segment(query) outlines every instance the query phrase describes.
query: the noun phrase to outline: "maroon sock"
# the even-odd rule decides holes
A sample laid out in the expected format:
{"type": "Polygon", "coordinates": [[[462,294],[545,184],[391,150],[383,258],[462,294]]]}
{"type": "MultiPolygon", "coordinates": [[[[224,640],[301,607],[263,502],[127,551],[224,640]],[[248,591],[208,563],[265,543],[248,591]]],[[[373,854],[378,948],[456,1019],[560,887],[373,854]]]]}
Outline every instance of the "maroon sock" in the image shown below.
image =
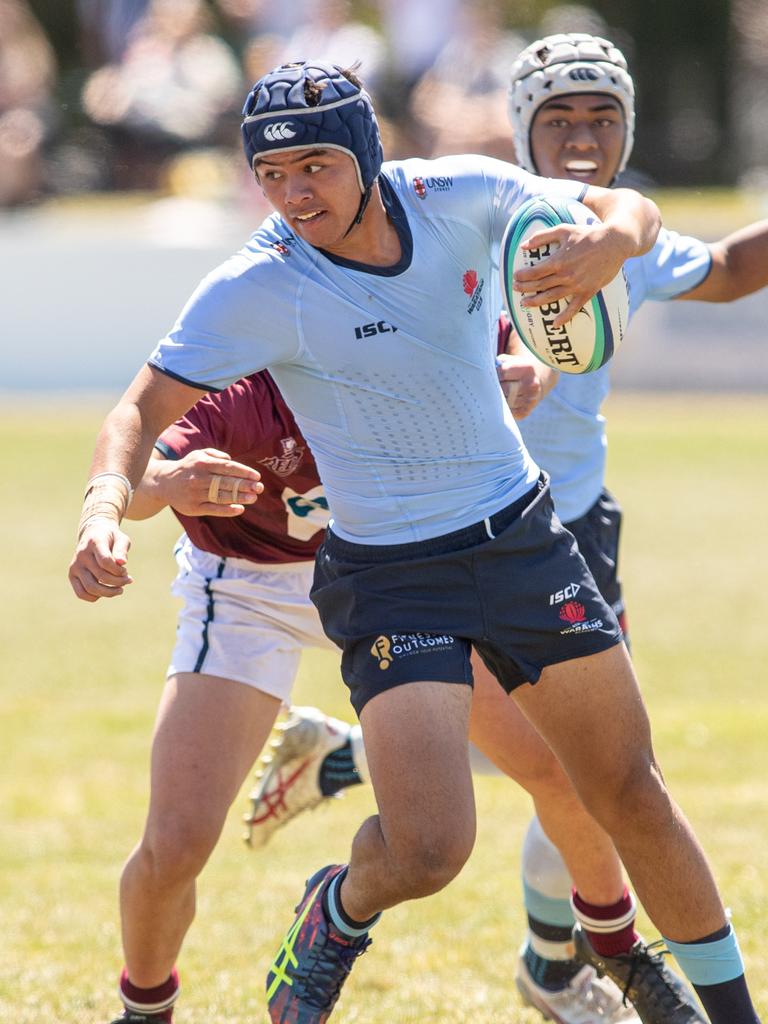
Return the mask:
{"type": "Polygon", "coordinates": [[[173,1007],[179,992],[179,978],[175,967],[168,979],[160,985],[150,988],[142,988],[132,983],[128,977],[127,968],[124,967],[120,977],[120,994],[126,1009],[134,1012],[148,1014],[167,1024],[172,1024],[173,1007]]]}
{"type": "Polygon", "coordinates": [[[635,901],[626,886],[621,899],[608,906],[591,904],[582,899],[574,889],[571,901],[575,917],[586,933],[592,946],[600,955],[608,957],[628,953],[639,937],[634,928],[636,910],[635,901]]]}

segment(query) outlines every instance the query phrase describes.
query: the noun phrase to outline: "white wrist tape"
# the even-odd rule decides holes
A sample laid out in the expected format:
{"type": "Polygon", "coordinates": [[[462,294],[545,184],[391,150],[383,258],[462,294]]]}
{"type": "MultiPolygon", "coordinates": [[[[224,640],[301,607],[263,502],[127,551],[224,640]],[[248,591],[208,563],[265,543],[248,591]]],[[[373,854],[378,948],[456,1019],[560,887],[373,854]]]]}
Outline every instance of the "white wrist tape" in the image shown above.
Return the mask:
{"type": "Polygon", "coordinates": [[[128,477],[121,473],[114,471],[103,471],[92,476],[87,482],[85,490],[85,496],[95,482],[104,478],[111,477],[119,480],[127,487],[128,497],[127,504],[130,504],[134,494],[134,490],[128,477]]]}

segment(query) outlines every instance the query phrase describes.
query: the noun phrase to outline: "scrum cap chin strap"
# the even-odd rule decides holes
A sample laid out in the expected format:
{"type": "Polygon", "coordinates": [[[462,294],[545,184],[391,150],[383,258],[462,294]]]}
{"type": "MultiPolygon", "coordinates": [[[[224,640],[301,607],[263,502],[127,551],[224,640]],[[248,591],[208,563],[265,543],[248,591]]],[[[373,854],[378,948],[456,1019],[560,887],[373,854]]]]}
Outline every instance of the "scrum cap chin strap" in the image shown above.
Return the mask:
{"type": "Polygon", "coordinates": [[[372,185],[365,189],[361,198],[357,213],[355,217],[349,226],[343,237],[347,237],[353,229],[355,227],[360,224],[362,220],[371,198],[373,185],[372,185]]]}

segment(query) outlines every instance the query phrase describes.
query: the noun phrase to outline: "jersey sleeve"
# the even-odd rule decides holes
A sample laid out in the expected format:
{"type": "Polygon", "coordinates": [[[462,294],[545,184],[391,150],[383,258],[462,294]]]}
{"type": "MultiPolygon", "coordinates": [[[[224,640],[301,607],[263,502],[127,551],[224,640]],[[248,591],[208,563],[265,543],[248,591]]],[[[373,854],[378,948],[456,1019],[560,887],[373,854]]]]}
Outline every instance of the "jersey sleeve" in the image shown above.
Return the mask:
{"type": "Polygon", "coordinates": [[[709,274],[711,267],[711,253],[708,245],[701,240],[662,228],[654,247],[645,255],[628,260],[625,267],[630,285],[631,313],[646,299],[661,300],[673,299],[697,287],[709,274]]]}
{"type": "Polygon", "coordinates": [[[583,183],[535,176],[517,166],[491,157],[470,154],[446,156],[427,161],[414,159],[384,166],[400,174],[404,192],[412,204],[420,204],[433,182],[439,189],[440,203],[438,207],[430,206],[438,215],[459,221],[477,231],[484,241],[497,249],[510,218],[520,205],[533,196],[547,194],[580,200],[588,188],[583,183]]]}
{"type": "Polygon", "coordinates": [[[494,245],[499,245],[508,222],[519,206],[534,196],[547,195],[573,199],[582,201],[588,187],[582,183],[566,179],[555,179],[536,176],[514,165],[488,158],[484,161],[485,171],[492,194],[492,216],[491,237],[494,245]]]}
{"type": "Polygon", "coordinates": [[[204,396],[182,417],[162,433],[155,446],[167,458],[180,459],[191,451],[210,447],[227,452],[234,459],[242,461],[242,456],[258,444],[264,431],[262,416],[265,407],[263,398],[264,388],[260,381],[261,375],[257,374],[252,377],[236,382],[221,392],[204,396]]]}
{"type": "Polygon", "coordinates": [[[243,250],[205,278],[190,298],[170,332],[158,344],[148,359],[150,365],[186,383],[212,391],[222,390],[235,381],[265,368],[292,359],[300,348],[295,323],[295,275],[286,274],[278,256],[261,250],[258,244],[243,250]]]}
{"type": "Polygon", "coordinates": [[[181,459],[191,451],[210,447],[229,452],[231,436],[231,430],[222,409],[221,396],[226,396],[230,388],[218,394],[204,396],[190,409],[186,415],[168,427],[160,436],[154,447],[169,459],[181,459]]]}

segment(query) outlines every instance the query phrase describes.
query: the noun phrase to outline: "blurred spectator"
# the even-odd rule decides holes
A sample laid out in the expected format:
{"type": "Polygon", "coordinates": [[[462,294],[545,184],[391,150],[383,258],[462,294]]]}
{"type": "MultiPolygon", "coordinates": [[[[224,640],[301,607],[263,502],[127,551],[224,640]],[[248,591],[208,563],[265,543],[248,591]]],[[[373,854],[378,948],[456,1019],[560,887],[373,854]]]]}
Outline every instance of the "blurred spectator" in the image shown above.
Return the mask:
{"type": "Polygon", "coordinates": [[[292,60],[313,59],[332,62],[345,67],[350,67],[359,61],[361,74],[369,91],[375,95],[379,78],[383,69],[385,50],[383,39],[374,29],[352,18],[350,0],[327,0],[312,7],[307,17],[287,40],[283,48],[282,59],[288,61],[292,60]]]}
{"type": "Polygon", "coordinates": [[[732,64],[733,88],[729,103],[741,185],[753,189],[768,196],[768,133],[765,129],[766,121],[765,113],[768,102],[768,8],[763,0],[734,0],[731,11],[731,17],[734,57],[732,64]]]}
{"type": "Polygon", "coordinates": [[[91,120],[109,130],[116,151],[113,184],[119,188],[154,188],[160,183],[166,162],[174,155],[197,147],[233,143],[236,136],[230,124],[222,129],[222,116],[239,108],[243,86],[238,62],[229,47],[212,32],[211,12],[202,0],[150,0],[146,15],[136,24],[122,60],[99,69],[88,79],[83,92],[83,106],[91,120]]]}
{"type": "Polygon", "coordinates": [[[457,30],[457,13],[461,0],[387,0],[376,0],[389,49],[391,65],[396,74],[408,85],[415,83],[433,63],[437,55],[457,30]]]}
{"type": "Polygon", "coordinates": [[[409,99],[414,85],[431,66],[441,50],[457,31],[457,13],[461,0],[375,0],[387,44],[388,63],[386,75],[381,77],[377,89],[377,112],[392,122],[400,142],[390,156],[415,155],[430,155],[420,132],[416,132],[410,116],[409,99]]]}
{"type": "Polygon", "coordinates": [[[243,53],[242,61],[244,74],[247,85],[254,83],[279,64],[284,57],[284,50],[285,42],[282,37],[270,34],[264,34],[253,37],[247,45],[243,53]]]}
{"type": "Polygon", "coordinates": [[[53,51],[42,29],[24,0],[0,0],[0,206],[22,203],[36,198],[42,193],[43,181],[42,145],[52,118],[51,94],[55,83],[56,65],[53,51]]]}
{"type": "Polygon", "coordinates": [[[564,3],[552,7],[542,15],[538,36],[541,37],[553,34],[562,33],[581,32],[608,38],[615,41],[615,35],[610,33],[606,22],[602,15],[591,7],[580,3],[564,3]]]}
{"type": "Polygon", "coordinates": [[[425,73],[412,94],[411,108],[415,121],[430,132],[432,154],[479,152],[512,161],[514,157],[506,109],[506,94],[510,67],[527,41],[504,28],[502,5],[494,0],[466,0],[460,8],[458,29],[437,57],[432,68],[425,73]]]}
{"type": "Polygon", "coordinates": [[[323,6],[324,0],[290,0],[290,2],[277,3],[272,0],[214,0],[222,16],[247,40],[263,34],[272,35],[288,38],[312,13],[316,8],[323,6]]]}
{"type": "Polygon", "coordinates": [[[115,63],[122,59],[135,27],[146,14],[150,0],[77,0],[76,9],[80,33],[81,50],[89,67],[94,67],[107,63],[115,63]]]}

